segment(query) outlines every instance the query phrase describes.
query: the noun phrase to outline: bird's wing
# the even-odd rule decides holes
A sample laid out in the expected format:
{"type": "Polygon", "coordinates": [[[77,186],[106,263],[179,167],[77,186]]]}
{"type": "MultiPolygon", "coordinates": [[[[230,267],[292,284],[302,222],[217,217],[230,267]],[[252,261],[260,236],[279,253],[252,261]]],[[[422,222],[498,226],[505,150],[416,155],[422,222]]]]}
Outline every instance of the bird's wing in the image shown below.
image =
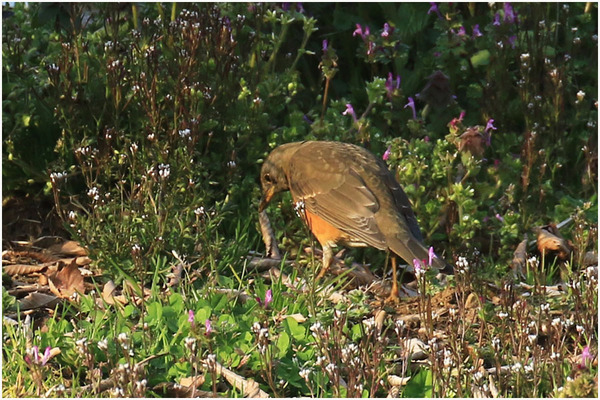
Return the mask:
{"type": "Polygon", "coordinates": [[[352,241],[359,241],[379,249],[387,249],[386,239],[375,220],[375,214],[379,209],[380,205],[376,197],[360,175],[356,165],[344,161],[350,154],[340,154],[335,147],[322,146],[307,146],[297,152],[291,160],[291,166],[289,174],[290,190],[295,201],[302,201],[306,210],[320,217],[331,225],[347,234],[352,241]]]}
{"type": "Polygon", "coordinates": [[[389,172],[382,177],[385,184],[392,194],[395,202],[396,208],[401,216],[404,218],[410,231],[416,240],[424,243],[424,239],[411,205],[410,201],[401,186],[400,186],[389,172]]]}

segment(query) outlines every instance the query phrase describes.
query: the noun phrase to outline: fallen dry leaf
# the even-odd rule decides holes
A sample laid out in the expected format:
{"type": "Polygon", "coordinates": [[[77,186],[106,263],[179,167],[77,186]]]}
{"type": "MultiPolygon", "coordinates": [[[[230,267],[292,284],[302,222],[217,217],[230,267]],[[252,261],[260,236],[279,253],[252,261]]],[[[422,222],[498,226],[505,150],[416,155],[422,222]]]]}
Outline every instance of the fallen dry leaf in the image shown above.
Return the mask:
{"type": "Polygon", "coordinates": [[[187,377],[181,378],[180,382],[180,385],[187,387],[195,387],[197,388],[202,385],[205,381],[205,376],[203,375],[196,375],[198,376],[191,377],[187,377]]]}
{"type": "Polygon", "coordinates": [[[88,252],[85,248],[81,246],[75,241],[70,240],[62,243],[55,244],[49,247],[48,250],[53,253],[58,254],[68,255],[75,256],[87,256],[88,252]]]}
{"type": "Polygon", "coordinates": [[[115,301],[120,303],[124,305],[128,303],[127,298],[123,295],[116,295],[116,286],[112,280],[105,283],[102,293],[102,298],[106,303],[110,305],[114,305],[115,301]]]}
{"type": "Polygon", "coordinates": [[[291,318],[295,320],[296,322],[301,323],[305,322],[306,321],[306,317],[305,317],[300,313],[296,313],[294,314],[287,314],[282,316],[282,319],[291,318]]]}
{"type": "Polygon", "coordinates": [[[35,265],[17,264],[13,264],[15,265],[10,265],[3,267],[3,271],[7,274],[12,276],[13,275],[26,275],[34,273],[38,273],[46,269],[48,265],[35,265]]]}
{"type": "Polygon", "coordinates": [[[64,298],[70,298],[73,294],[77,292],[82,294],[85,293],[84,280],[82,275],[75,261],[72,262],[72,263],[64,267],[57,272],[49,276],[48,279],[50,290],[59,297],[64,298]]]}
{"type": "Polygon", "coordinates": [[[21,311],[39,308],[43,307],[54,308],[61,300],[55,296],[37,292],[33,292],[28,295],[19,301],[19,306],[21,311]]]}
{"type": "Polygon", "coordinates": [[[411,378],[409,377],[400,377],[396,375],[388,375],[388,383],[393,386],[405,386],[411,378]]]}

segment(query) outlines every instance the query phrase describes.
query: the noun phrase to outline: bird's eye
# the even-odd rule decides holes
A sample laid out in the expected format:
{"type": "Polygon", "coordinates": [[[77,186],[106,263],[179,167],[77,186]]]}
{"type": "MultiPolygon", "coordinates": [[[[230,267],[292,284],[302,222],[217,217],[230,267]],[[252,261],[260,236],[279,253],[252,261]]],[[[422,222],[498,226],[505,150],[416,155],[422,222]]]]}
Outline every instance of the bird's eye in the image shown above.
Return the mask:
{"type": "Polygon", "coordinates": [[[269,174],[265,174],[263,177],[263,179],[265,182],[270,184],[274,182],[273,181],[270,175],[269,174]]]}

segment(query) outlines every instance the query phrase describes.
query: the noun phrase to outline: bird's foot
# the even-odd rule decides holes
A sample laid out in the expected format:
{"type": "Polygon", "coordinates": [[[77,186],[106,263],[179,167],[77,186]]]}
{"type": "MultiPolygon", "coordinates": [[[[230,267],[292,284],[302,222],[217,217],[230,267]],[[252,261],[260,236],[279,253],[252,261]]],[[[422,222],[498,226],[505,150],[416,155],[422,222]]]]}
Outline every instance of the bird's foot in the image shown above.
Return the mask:
{"type": "Polygon", "coordinates": [[[389,296],[385,299],[384,303],[386,304],[390,304],[395,305],[399,304],[400,300],[399,296],[397,291],[392,291],[389,296]]]}

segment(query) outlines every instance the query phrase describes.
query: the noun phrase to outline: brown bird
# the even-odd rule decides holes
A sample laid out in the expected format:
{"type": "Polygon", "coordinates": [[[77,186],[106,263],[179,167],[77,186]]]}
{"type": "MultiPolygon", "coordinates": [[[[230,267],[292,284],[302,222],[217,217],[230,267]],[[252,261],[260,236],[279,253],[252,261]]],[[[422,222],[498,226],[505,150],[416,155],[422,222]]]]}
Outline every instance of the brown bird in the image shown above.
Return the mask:
{"type": "MultiPolygon", "coordinates": [[[[371,246],[380,250],[390,250],[411,264],[415,258],[420,261],[429,259],[429,253],[423,242],[423,238],[408,198],[384,162],[362,147],[341,142],[306,141],[284,144],[273,150],[263,164],[261,172],[261,182],[263,194],[259,207],[261,213],[276,193],[290,190],[295,205],[309,228],[323,247],[323,266],[316,279],[323,277],[333,260],[332,247],[338,244],[355,247],[371,246]]],[[[392,257],[393,280],[391,293],[388,300],[395,301],[399,298],[395,257],[392,257]]],[[[449,272],[452,268],[439,258],[433,258],[432,266],[449,272]]]]}

